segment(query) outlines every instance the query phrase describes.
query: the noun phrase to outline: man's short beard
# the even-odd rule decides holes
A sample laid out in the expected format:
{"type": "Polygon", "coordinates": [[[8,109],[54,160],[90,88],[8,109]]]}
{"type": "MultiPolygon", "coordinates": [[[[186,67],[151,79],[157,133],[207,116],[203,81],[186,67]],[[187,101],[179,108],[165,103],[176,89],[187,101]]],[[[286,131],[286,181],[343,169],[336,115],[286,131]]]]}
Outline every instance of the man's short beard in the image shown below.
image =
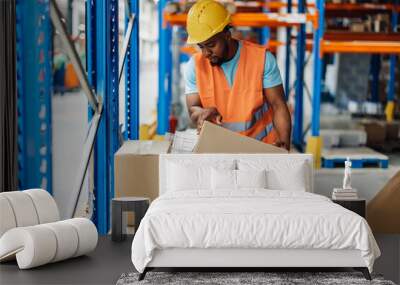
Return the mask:
{"type": "Polygon", "coordinates": [[[211,66],[221,66],[223,62],[223,60],[222,59],[218,59],[218,60],[219,61],[215,62],[210,61],[211,66]]]}

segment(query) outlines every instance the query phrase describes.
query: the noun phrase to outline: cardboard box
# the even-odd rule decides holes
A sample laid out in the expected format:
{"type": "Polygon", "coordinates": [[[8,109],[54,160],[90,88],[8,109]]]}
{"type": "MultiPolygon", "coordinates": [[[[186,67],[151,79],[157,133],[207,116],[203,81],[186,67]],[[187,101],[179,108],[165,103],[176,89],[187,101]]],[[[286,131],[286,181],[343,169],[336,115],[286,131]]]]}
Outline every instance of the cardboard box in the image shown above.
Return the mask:
{"type": "Polygon", "coordinates": [[[362,121],[361,124],[364,128],[367,134],[367,145],[372,147],[377,146],[381,146],[385,144],[385,142],[392,141],[399,141],[400,124],[398,121],[389,123],[385,121],[373,120],[369,120],[367,121],[362,121]]]}
{"type": "Polygon", "coordinates": [[[366,122],[361,122],[361,124],[364,128],[367,134],[367,146],[373,147],[383,145],[386,139],[386,129],[385,125],[377,121],[364,121],[366,122]]]}
{"type": "Polygon", "coordinates": [[[115,197],[132,196],[147,197],[152,200],[158,197],[158,168],[159,154],[167,153],[170,146],[170,141],[126,141],[115,155],[115,160],[114,164],[115,170],[115,197]]]}
{"type": "Polygon", "coordinates": [[[400,234],[400,171],[395,174],[378,194],[368,203],[367,208],[367,220],[370,226],[374,233],[395,234],[400,234]]]}
{"type": "Polygon", "coordinates": [[[194,153],[288,153],[285,149],[261,142],[257,140],[234,132],[206,121],[201,130],[197,144],[194,149],[194,153]]]}
{"type": "Polygon", "coordinates": [[[393,141],[399,140],[400,124],[399,122],[394,122],[388,123],[387,121],[386,126],[386,140],[389,141],[395,140],[393,141]]]}
{"type": "MultiPolygon", "coordinates": [[[[114,157],[115,197],[120,197],[133,196],[150,198],[151,201],[158,197],[159,189],[158,176],[159,154],[168,153],[170,146],[170,141],[126,141],[116,153],[114,157]]],[[[128,215],[128,225],[134,225],[133,220],[134,215],[130,212],[128,215]]]]}

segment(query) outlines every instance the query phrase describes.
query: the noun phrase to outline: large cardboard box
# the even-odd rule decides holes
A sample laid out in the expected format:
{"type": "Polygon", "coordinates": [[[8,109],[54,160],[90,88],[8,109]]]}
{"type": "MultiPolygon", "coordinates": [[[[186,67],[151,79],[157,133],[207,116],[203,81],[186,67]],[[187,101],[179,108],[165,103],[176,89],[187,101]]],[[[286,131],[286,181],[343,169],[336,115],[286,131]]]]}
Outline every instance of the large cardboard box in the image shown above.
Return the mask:
{"type": "Polygon", "coordinates": [[[126,141],[115,155],[115,160],[114,164],[115,170],[115,197],[132,196],[147,197],[152,200],[158,197],[158,168],[159,154],[163,154],[168,152],[170,145],[170,141],[126,141]]]}
{"type": "Polygon", "coordinates": [[[206,121],[201,130],[197,144],[194,149],[194,153],[288,153],[285,149],[261,142],[257,140],[234,132],[206,121]]]}
{"type": "Polygon", "coordinates": [[[374,233],[395,234],[400,234],[400,171],[395,174],[378,194],[368,203],[367,208],[367,220],[370,226],[374,233]]]}

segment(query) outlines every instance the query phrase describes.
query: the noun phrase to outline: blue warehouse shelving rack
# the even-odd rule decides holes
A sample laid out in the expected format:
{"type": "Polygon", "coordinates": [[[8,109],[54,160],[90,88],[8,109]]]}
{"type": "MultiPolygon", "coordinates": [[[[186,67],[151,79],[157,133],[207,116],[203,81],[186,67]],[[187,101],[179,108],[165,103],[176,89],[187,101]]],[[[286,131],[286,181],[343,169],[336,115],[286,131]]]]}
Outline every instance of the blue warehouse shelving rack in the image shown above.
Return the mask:
{"type": "Polygon", "coordinates": [[[122,45],[122,52],[119,51],[119,31],[118,0],[86,1],[86,60],[87,72],[84,71],[70,42],[61,21],[56,20],[60,17],[54,17],[54,23],[64,34],[64,43],[69,47],[69,56],[72,60],[82,86],[90,104],[89,113],[89,129],[85,143],[79,175],[77,184],[72,193],[76,203],[69,216],[74,215],[85,178],[88,172],[89,159],[93,158],[93,175],[89,176],[92,181],[95,200],[93,219],[98,228],[99,234],[107,234],[110,226],[110,203],[114,195],[114,155],[122,142],[122,138],[129,139],[136,139],[138,135],[139,94],[138,75],[139,66],[138,55],[138,7],[139,1],[125,1],[126,32],[122,45]],[[125,96],[126,108],[125,133],[121,134],[121,127],[119,123],[119,85],[125,68],[125,96]]]}
{"type": "Polygon", "coordinates": [[[50,193],[52,183],[51,142],[52,46],[52,23],[59,34],[80,81],[82,89],[88,99],[89,107],[89,126],[82,156],[82,162],[79,169],[77,183],[70,193],[75,202],[74,208],[69,211],[68,216],[74,216],[81,191],[88,172],[90,158],[93,158],[93,181],[95,198],[93,219],[97,226],[100,234],[105,234],[109,231],[110,202],[114,194],[114,154],[120,146],[121,138],[130,139],[137,139],[139,122],[139,68],[138,47],[139,23],[138,19],[139,0],[125,0],[126,16],[126,33],[123,44],[123,51],[119,53],[118,0],[86,0],[86,69],[79,59],[55,0],[22,1],[17,0],[17,78],[18,100],[18,141],[19,187],[22,189],[39,187],[47,189],[50,193]],[[126,109],[125,132],[121,135],[119,121],[119,85],[123,72],[125,72],[125,95],[126,109]]]}
{"type": "Polygon", "coordinates": [[[94,155],[94,178],[95,210],[94,220],[101,234],[106,234],[110,226],[110,202],[114,194],[114,155],[120,145],[120,139],[121,135],[126,139],[137,139],[139,122],[139,61],[138,57],[139,45],[138,37],[139,31],[139,23],[138,19],[139,5],[139,0],[125,1],[126,9],[126,33],[123,45],[123,51],[119,59],[118,38],[118,0],[92,0],[87,2],[86,8],[87,68],[88,77],[91,84],[103,103],[103,109],[97,133],[94,155]],[[119,83],[125,65],[125,103],[126,107],[125,134],[121,134],[118,120],[119,116],[119,102],[118,97],[119,83]]]}
{"type": "Polygon", "coordinates": [[[371,35],[367,34],[363,35],[355,35],[351,33],[345,34],[337,34],[331,33],[328,38],[324,28],[325,14],[326,11],[333,11],[360,12],[367,13],[372,10],[389,10],[392,14],[392,25],[394,36],[396,38],[398,23],[398,17],[399,9],[398,0],[396,0],[391,4],[327,4],[322,0],[317,0],[317,5],[318,25],[314,32],[313,50],[314,58],[314,80],[312,106],[311,135],[307,142],[307,152],[313,153],[315,161],[315,166],[319,168],[321,164],[321,154],[322,144],[319,132],[320,130],[320,100],[322,77],[323,55],[331,53],[361,53],[386,54],[390,54],[390,77],[388,87],[386,113],[388,122],[393,119],[394,103],[394,93],[396,57],[400,54],[400,41],[383,39],[381,35],[371,35]]]}
{"type": "Polygon", "coordinates": [[[87,70],[89,81],[103,105],[102,115],[98,126],[96,142],[94,148],[94,194],[96,198],[94,208],[94,220],[101,234],[106,234],[109,228],[110,201],[113,196],[113,156],[119,147],[118,142],[118,131],[119,127],[118,120],[118,95],[119,87],[118,72],[119,68],[118,63],[118,1],[114,0],[105,0],[101,1],[87,1],[86,12],[87,12],[86,37],[89,41],[87,44],[87,70]]]}
{"type": "Polygon", "coordinates": [[[52,193],[52,151],[51,104],[52,82],[52,28],[50,20],[49,1],[26,1],[18,0],[16,4],[17,50],[17,91],[18,97],[17,101],[18,119],[18,177],[20,189],[33,188],[42,188],[52,193]]]}

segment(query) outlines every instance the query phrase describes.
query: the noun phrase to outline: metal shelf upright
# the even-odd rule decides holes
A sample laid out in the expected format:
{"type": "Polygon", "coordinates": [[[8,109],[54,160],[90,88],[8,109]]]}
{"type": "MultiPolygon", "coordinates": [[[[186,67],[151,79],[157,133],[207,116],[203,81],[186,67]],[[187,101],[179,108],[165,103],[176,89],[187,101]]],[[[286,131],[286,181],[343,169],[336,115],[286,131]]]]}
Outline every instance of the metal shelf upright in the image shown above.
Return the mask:
{"type": "MultiPolygon", "coordinates": [[[[285,81],[284,88],[286,95],[286,99],[287,101],[289,97],[290,81],[290,69],[291,57],[290,59],[291,53],[291,40],[292,28],[287,26],[286,31],[286,39],[285,60],[285,81]]],[[[288,0],[287,3],[287,12],[289,15],[292,11],[292,0],[288,0]]]]}
{"type": "MultiPolygon", "coordinates": [[[[133,28],[127,52],[127,61],[125,65],[125,79],[126,83],[125,92],[126,111],[125,118],[126,134],[125,139],[135,140],[139,138],[139,1],[135,0],[130,0],[130,13],[134,15],[133,28]]],[[[129,17],[127,17],[126,26],[128,31],[129,17]]]]}
{"type": "Polygon", "coordinates": [[[118,106],[119,102],[118,97],[119,86],[118,73],[119,68],[118,49],[118,0],[91,0],[86,2],[87,24],[86,30],[87,48],[87,71],[90,84],[94,87],[96,94],[100,97],[103,104],[102,117],[100,120],[98,129],[94,155],[94,186],[95,200],[94,215],[93,219],[96,224],[100,234],[107,234],[110,222],[110,203],[111,199],[114,195],[114,155],[119,146],[119,111],[118,106]]]}
{"type": "MultiPolygon", "coordinates": [[[[128,45],[126,54],[125,73],[125,132],[124,139],[135,140],[139,139],[139,1],[135,0],[129,0],[128,5],[130,6],[124,8],[127,12],[126,21],[126,33],[125,37],[128,37],[128,45]],[[130,30],[130,25],[132,25],[132,30],[130,30]],[[128,33],[132,33],[129,36],[128,33]]],[[[124,64],[120,62],[119,65],[124,64]]]]}
{"type": "Polygon", "coordinates": [[[172,34],[170,24],[166,20],[164,16],[164,9],[169,1],[167,0],[161,0],[158,2],[159,48],[158,78],[158,92],[157,115],[157,135],[160,136],[164,135],[168,130],[168,126],[170,111],[170,106],[172,95],[172,54],[171,50],[172,34]]]}
{"type": "Polygon", "coordinates": [[[52,193],[52,137],[51,114],[52,76],[52,28],[50,20],[49,1],[28,1],[16,0],[17,63],[17,93],[18,131],[18,173],[19,189],[36,188],[42,188],[52,193]]]}
{"type": "MultiPolygon", "coordinates": [[[[395,54],[391,54],[393,55],[390,55],[390,74],[388,87],[387,102],[386,110],[385,110],[387,118],[387,121],[391,122],[393,120],[394,114],[394,106],[395,84],[395,71],[397,63],[397,58],[395,54]]],[[[398,27],[399,18],[398,16],[400,8],[399,1],[400,0],[394,0],[394,5],[392,13],[391,23],[394,34],[399,32],[398,27]]]]}
{"type": "MultiPolygon", "coordinates": [[[[304,80],[304,67],[305,63],[306,41],[306,29],[305,24],[301,24],[298,29],[297,36],[296,46],[297,50],[296,55],[296,70],[295,93],[295,106],[294,115],[293,138],[293,144],[302,151],[303,145],[303,102],[304,80]]],[[[298,7],[298,13],[305,13],[306,5],[305,0],[299,0],[298,7]]]]}

